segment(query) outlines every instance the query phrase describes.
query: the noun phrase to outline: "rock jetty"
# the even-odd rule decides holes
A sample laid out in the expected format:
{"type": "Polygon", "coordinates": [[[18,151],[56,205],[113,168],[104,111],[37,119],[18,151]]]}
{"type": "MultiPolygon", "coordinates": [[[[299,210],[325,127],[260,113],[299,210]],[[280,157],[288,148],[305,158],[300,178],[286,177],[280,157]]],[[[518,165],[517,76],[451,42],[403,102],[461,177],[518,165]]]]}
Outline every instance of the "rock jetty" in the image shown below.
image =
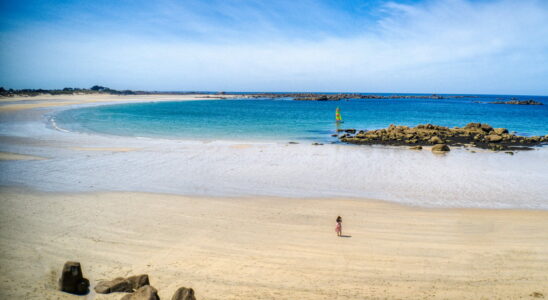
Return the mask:
{"type": "Polygon", "coordinates": [[[473,96],[442,96],[434,94],[428,95],[387,95],[365,94],[342,93],[336,94],[308,93],[263,93],[261,94],[254,94],[249,97],[254,98],[291,98],[298,101],[338,101],[346,99],[437,99],[475,97],[473,96]]]}
{"type": "Polygon", "coordinates": [[[517,100],[505,101],[501,101],[489,102],[492,104],[501,104],[520,105],[545,105],[541,102],[535,101],[531,99],[529,100],[517,100]]]}
{"type": "MultiPolygon", "coordinates": [[[[504,128],[494,128],[488,124],[483,123],[470,123],[462,128],[456,127],[452,128],[429,124],[422,124],[414,127],[390,125],[388,128],[368,131],[364,130],[348,129],[339,129],[339,138],[341,142],[362,145],[376,145],[413,146],[445,145],[448,146],[467,146],[498,151],[503,150],[527,150],[534,146],[548,144],[548,135],[528,137],[520,136],[510,133],[504,128]]],[[[444,149],[449,149],[444,147],[438,146],[444,149]]]]}

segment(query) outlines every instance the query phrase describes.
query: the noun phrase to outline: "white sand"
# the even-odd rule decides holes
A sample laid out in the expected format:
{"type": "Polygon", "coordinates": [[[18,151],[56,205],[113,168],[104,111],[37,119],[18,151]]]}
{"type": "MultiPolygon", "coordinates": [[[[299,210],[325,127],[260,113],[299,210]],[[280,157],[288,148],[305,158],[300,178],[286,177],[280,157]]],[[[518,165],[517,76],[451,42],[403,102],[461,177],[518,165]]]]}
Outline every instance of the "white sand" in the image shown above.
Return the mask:
{"type": "Polygon", "coordinates": [[[408,204],[435,207],[470,207],[548,209],[548,170],[548,149],[517,153],[513,156],[502,153],[472,153],[456,149],[441,157],[425,150],[420,151],[339,145],[313,146],[309,144],[290,145],[282,143],[206,142],[97,136],[56,131],[43,127],[39,131],[36,124],[26,124],[7,131],[15,132],[21,136],[0,136],[0,151],[52,158],[45,161],[3,162],[0,185],[13,185],[55,192],[135,191],[192,195],[235,196],[328,197],[344,196],[385,200],[408,204]]]}
{"type": "Polygon", "coordinates": [[[226,98],[234,98],[237,96],[231,95],[224,95],[217,97],[213,95],[190,94],[186,95],[118,95],[100,94],[78,95],[44,95],[29,97],[24,96],[6,97],[0,97],[0,112],[5,112],[41,108],[82,104],[104,103],[121,102],[137,102],[160,101],[210,100],[219,99],[219,97],[226,98]]]}

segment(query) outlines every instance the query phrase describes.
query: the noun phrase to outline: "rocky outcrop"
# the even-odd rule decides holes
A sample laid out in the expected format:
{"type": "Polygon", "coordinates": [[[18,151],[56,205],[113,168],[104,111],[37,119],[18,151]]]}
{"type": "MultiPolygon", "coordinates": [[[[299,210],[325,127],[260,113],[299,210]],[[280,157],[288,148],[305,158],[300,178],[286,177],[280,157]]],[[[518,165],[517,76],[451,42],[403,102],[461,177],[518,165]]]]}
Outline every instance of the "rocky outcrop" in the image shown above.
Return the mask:
{"type": "Polygon", "coordinates": [[[344,132],[339,138],[341,142],[362,145],[371,145],[378,144],[383,145],[406,146],[424,146],[440,144],[445,144],[448,146],[467,146],[495,150],[526,150],[533,146],[548,144],[548,136],[542,136],[526,137],[508,133],[508,130],[504,128],[494,128],[488,124],[482,123],[470,123],[461,128],[457,127],[452,128],[429,124],[422,124],[415,127],[401,126],[391,125],[387,128],[367,131],[363,130],[356,131],[355,129],[350,130],[340,129],[339,132],[344,132]]]}
{"type": "Polygon", "coordinates": [[[531,99],[527,100],[515,100],[505,101],[501,101],[489,102],[492,104],[502,104],[521,105],[545,105],[541,102],[535,101],[531,99]]]}
{"type": "Polygon", "coordinates": [[[194,291],[192,288],[180,287],[174,294],[171,300],[196,300],[195,296],[194,295],[194,291]]]}
{"type": "Polygon", "coordinates": [[[83,277],[81,266],[79,262],[68,261],[64,264],[61,276],[59,280],[59,289],[65,292],[78,295],[86,295],[89,291],[89,280],[83,277]]]}
{"type": "Polygon", "coordinates": [[[109,281],[104,281],[100,282],[96,285],[94,289],[97,293],[106,294],[116,292],[127,292],[131,293],[140,288],[147,285],[150,285],[148,275],[145,274],[141,275],[133,276],[126,278],[119,277],[109,281]]]}
{"type": "Polygon", "coordinates": [[[126,295],[121,298],[121,300],[158,300],[160,299],[155,288],[149,285],[147,285],[138,289],[138,290],[131,294],[126,295]]]}
{"type": "Polygon", "coordinates": [[[434,94],[428,95],[386,95],[364,94],[356,94],[348,93],[332,94],[310,93],[277,93],[273,94],[267,93],[263,93],[259,94],[250,95],[251,98],[291,98],[298,101],[338,101],[346,99],[432,99],[461,98],[473,98],[477,96],[460,96],[448,95],[442,96],[434,94]]]}

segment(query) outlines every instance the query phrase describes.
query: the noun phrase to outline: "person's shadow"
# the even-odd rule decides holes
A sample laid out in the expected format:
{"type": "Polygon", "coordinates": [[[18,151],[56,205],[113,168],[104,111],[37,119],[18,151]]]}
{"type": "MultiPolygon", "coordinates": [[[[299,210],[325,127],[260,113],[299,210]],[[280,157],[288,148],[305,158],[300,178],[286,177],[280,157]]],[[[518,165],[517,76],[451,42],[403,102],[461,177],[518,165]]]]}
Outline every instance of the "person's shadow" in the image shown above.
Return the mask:
{"type": "Polygon", "coordinates": [[[346,238],[350,238],[353,236],[349,235],[341,235],[339,237],[346,238]]]}

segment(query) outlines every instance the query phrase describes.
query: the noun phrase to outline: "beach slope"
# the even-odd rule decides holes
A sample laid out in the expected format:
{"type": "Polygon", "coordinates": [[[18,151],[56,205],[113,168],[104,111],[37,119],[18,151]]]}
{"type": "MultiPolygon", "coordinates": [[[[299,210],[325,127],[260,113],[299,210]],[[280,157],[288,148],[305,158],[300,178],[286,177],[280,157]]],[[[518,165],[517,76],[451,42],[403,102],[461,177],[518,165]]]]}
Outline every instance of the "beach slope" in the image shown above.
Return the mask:
{"type": "MultiPolygon", "coordinates": [[[[198,299],[500,299],[528,298],[535,292],[547,295],[548,269],[548,211],[449,209],[433,209],[415,208],[375,201],[344,199],[301,199],[241,197],[232,198],[191,197],[143,193],[41,193],[3,188],[0,194],[0,268],[0,299],[78,299],[73,296],[56,291],[56,281],[65,260],[76,260],[82,263],[84,275],[93,282],[147,272],[162,299],[169,299],[179,286],[189,286],[195,288],[198,299]],[[343,238],[335,237],[334,221],[338,214],[343,217],[343,238]]],[[[88,299],[119,299],[122,295],[92,295],[88,299]]]]}

